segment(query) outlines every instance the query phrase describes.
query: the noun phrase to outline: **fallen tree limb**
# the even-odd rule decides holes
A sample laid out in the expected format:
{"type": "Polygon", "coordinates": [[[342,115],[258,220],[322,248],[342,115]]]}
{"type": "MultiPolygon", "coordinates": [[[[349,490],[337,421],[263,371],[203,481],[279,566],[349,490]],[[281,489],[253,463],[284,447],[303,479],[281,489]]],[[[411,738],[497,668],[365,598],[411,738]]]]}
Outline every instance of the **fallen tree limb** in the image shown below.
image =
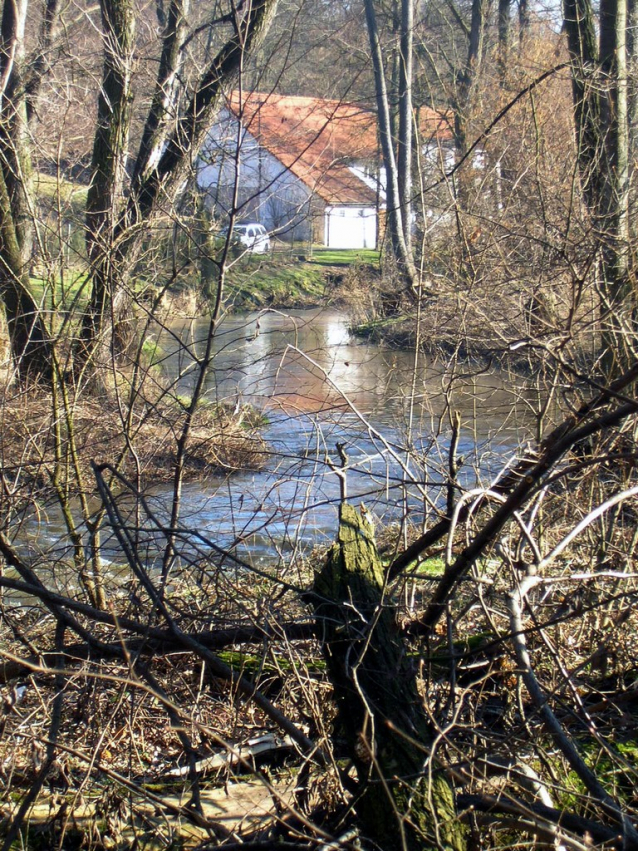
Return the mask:
{"type": "MultiPolygon", "coordinates": [[[[595,843],[610,843],[611,848],[624,849],[624,838],[618,834],[618,830],[562,810],[551,808],[539,803],[520,802],[510,797],[497,797],[467,794],[458,794],[457,799],[459,810],[466,810],[486,813],[505,814],[528,817],[532,814],[545,822],[545,829],[550,825],[561,827],[573,834],[580,835],[585,843],[587,833],[595,843]]],[[[591,847],[590,841],[587,847],[591,847]]]]}
{"type": "MultiPolygon", "coordinates": [[[[66,663],[113,658],[122,658],[122,652],[131,656],[144,655],[162,656],[184,651],[183,644],[167,631],[154,629],[152,638],[123,638],[116,642],[79,643],[67,646],[63,650],[66,663]]],[[[224,628],[195,634],[199,643],[209,650],[222,650],[231,645],[260,643],[264,640],[301,641],[317,638],[317,626],[311,622],[289,623],[259,626],[255,624],[224,628]]],[[[0,662],[0,685],[32,673],[31,665],[40,664],[46,667],[54,667],[56,654],[48,651],[36,656],[28,656],[22,663],[12,658],[0,662]]],[[[16,583],[9,580],[10,586],[0,576],[0,587],[16,587],[16,583]]],[[[19,582],[20,590],[27,590],[23,584],[19,582]]]]}
{"type": "MultiPolygon", "coordinates": [[[[512,470],[492,486],[492,490],[504,496],[511,494],[531,475],[533,480],[526,490],[531,491],[550,468],[578,441],[612,424],[616,424],[633,413],[638,413],[638,401],[622,396],[622,391],[638,378],[638,363],[607,387],[603,388],[595,398],[584,404],[572,415],[566,419],[544,438],[537,453],[521,459],[512,470]],[[608,415],[612,419],[597,420],[589,424],[590,430],[580,433],[579,428],[591,414],[597,411],[611,400],[619,400],[622,404],[608,415]]],[[[452,518],[445,516],[395,558],[388,569],[388,577],[390,581],[394,580],[412,563],[445,537],[451,526],[452,518]]],[[[458,517],[461,522],[466,518],[469,508],[465,508],[458,517]]]]}
{"type": "MultiPolygon", "coordinates": [[[[144,636],[165,638],[168,634],[176,647],[192,652],[205,662],[213,675],[233,684],[237,691],[260,707],[265,714],[286,732],[305,754],[314,756],[321,764],[325,764],[325,756],[305,734],[246,678],[234,670],[203,645],[199,638],[181,631],[174,622],[169,621],[169,630],[159,630],[159,637],[155,628],[126,619],[121,620],[81,603],[76,603],[61,595],[51,592],[37,580],[33,582],[21,582],[2,577],[4,586],[27,592],[46,603],[57,621],[64,623],[84,640],[90,649],[100,652],[109,647],[112,656],[128,662],[128,656],[120,642],[119,653],[115,652],[115,645],[105,645],[93,636],[65,611],[65,607],[91,611],[97,620],[134,631],[144,636]]],[[[23,563],[0,536],[0,546],[4,543],[2,553],[11,557],[11,564],[19,563],[24,568],[23,563]]]]}

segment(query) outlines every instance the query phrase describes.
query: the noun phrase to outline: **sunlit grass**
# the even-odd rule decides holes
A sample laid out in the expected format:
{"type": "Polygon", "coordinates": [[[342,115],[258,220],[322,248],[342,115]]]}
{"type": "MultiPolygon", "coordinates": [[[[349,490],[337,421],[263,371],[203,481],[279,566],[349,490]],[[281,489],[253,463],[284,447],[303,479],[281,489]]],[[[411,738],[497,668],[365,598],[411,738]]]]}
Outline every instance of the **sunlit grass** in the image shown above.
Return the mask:
{"type": "Polygon", "coordinates": [[[380,256],[380,251],[371,249],[347,249],[313,248],[312,255],[307,258],[308,262],[320,265],[331,266],[340,266],[358,264],[378,264],[380,256]]]}
{"type": "Polygon", "coordinates": [[[69,271],[67,275],[51,277],[31,276],[30,281],[31,291],[37,302],[41,304],[48,310],[55,309],[70,310],[86,302],[90,288],[87,273],[83,271],[69,271]]]}
{"type": "Polygon", "coordinates": [[[64,178],[45,174],[37,171],[34,176],[34,187],[36,195],[41,201],[45,201],[52,205],[60,204],[66,213],[70,209],[79,215],[83,215],[86,203],[87,187],[83,185],[64,178]]]}

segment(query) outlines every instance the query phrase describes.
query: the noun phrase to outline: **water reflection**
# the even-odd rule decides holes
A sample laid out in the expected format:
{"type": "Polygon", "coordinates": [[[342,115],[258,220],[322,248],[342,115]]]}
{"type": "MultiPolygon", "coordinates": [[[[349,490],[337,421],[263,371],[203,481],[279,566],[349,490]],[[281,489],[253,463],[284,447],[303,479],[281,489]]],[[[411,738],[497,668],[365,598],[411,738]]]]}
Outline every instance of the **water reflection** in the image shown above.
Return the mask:
{"type": "MultiPolygon", "coordinates": [[[[338,443],[346,451],[348,499],[363,502],[383,525],[407,516],[417,525],[444,499],[449,445],[449,411],[461,411],[462,429],[458,452],[463,459],[459,480],[470,487],[480,480],[488,482],[519,443],[530,435],[530,396],[521,390],[520,378],[510,385],[505,376],[464,366],[453,378],[447,364],[420,357],[415,365],[414,354],[359,344],[349,336],[347,316],[332,309],[283,313],[276,311],[227,318],[213,340],[214,355],[205,390],[210,399],[238,405],[248,402],[265,412],[269,421],[263,432],[269,451],[265,470],[211,476],[203,483],[187,483],[183,489],[180,547],[188,556],[208,558],[215,547],[230,550],[251,563],[291,562],[291,554],[334,539],[340,492],[338,443]]],[[[208,322],[180,323],[156,331],[165,371],[175,391],[186,396],[193,391],[197,359],[205,350],[208,322]]],[[[62,519],[53,512],[32,522],[31,544],[65,559],[68,552],[68,539],[62,519]]],[[[162,550],[163,534],[148,521],[137,528],[137,548],[147,563],[155,563],[162,550]]],[[[157,488],[148,497],[152,512],[164,523],[171,495],[168,488],[157,488]]],[[[104,559],[120,565],[124,561],[112,533],[104,531],[104,559]]],[[[119,503],[132,528],[138,527],[137,503],[122,493],[119,503]]]]}
{"type": "MultiPolygon", "coordinates": [[[[335,310],[291,311],[290,314],[268,311],[227,319],[215,338],[213,364],[206,387],[209,396],[218,400],[244,400],[267,410],[277,409],[291,413],[316,413],[347,407],[350,402],[377,424],[404,424],[414,389],[414,427],[431,428],[430,420],[441,416],[447,405],[445,390],[450,381],[446,363],[420,357],[414,380],[414,353],[384,349],[375,345],[358,344],[349,336],[347,316],[335,310]]],[[[527,403],[521,400],[520,387],[511,388],[503,377],[493,371],[485,372],[465,366],[461,369],[466,375],[453,379],[451,396],[453,406],[463,414],[466,426],[479,439],[507,430],[506,441],[511,442],[526,415],[527,403]]],[[[175,336],[160,336],[160,344],[167,353],[165,365],[183,393],[187,393],[193,385],[191,351],[202,356],[209,324],[203,320],[192,324],[176,323],[171,330],[175,336]],[[191,371],[182,375],[186,366],[191,371]],[[179,346],[176,337],[184,341],[179,346]]]]}
{"type": "MultiPolygon", "coordinates": [[[[183,524],[197,529],[223,547],[238,548],[244,558],[261,559],[333,535],[340,492],[339,478],[331,465],[338,464],[336,444],[343,444],[348,456],[348,497],[366,502],[385,524],[408,512],[418,523],[432,504],[439,501],[447,463],[448,435],[446,412],[449,407],[462,413],[462,433],[458,452],[465,458],[461,478],[470,485],[480,476],[490,477],[502,462],[502,454],[528,435],[529,413],[525,400],[499,376],[465,368],[466,375],[451,382],[446,365],[421,358],[415,367],[414,354],[358,344],[349,336],[347,317],[333,310],[266,312],[227,319],[214,340],[214,358],[205,389],[209,398],[234,404],[249,402],[266,412],[270,420],[264,434],[271,451],[266,470],[239,474],[184,487],[183,524]]],[[[177,323],[159,341],[167,355],[166,366],[181,393],[188,394],[193,387],[192,354],[202,356],[209,324],[203,321],[188,325],[177,323]]]]}

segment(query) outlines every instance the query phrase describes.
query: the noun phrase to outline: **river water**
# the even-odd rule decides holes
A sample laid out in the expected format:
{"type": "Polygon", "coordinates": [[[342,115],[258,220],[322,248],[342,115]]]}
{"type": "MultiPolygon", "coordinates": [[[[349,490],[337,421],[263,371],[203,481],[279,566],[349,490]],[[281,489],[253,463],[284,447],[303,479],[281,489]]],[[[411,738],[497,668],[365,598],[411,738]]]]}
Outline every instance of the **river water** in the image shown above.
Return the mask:
{"type": "MultiPolygon", "coordinates": [[[[408,512],[413,522],[422,523],[429,506],[440,504],[450,436],[449,406],[462,414],[462,430],[458,451],[464,462],[458,480],[467,485],[490,479],[529,432],[529,413],[524,397],[496,372],[484,373],[467,365],[457,368],[457,377],[451,382],[449,364],[420,357],[416,365],[414,354],[358,343],[348,334],[348,316],[336,310],[322,310],[280,312],[272,310],[225,319],[214,341],[215,354],[206,387],[207,398],[239,406],[248,402],[264,412],[269,422],[262,433],[269,447],[266,469],[212,477],[204,483],[187,484],[184,488],[181,525],[255,563],[290,555],[291,549],[310,547],[334,538],[341,483],[333,466],[341,466],[336,444],[341,444],[347,455],[347,498],[362,502],[383,524],[398,520],[408,512]]],[[[193,385],[192,352],[202,353],[209,324],[202,320],[189,325],[178,323],[158,339],[166,355],[165,366],[181,393],[188,394],[193,385]]]]}
{"type": "MultiPolygon", "coordinates": [[[[419,527],[444,500],[451,429],[449,410],[460,411],[462,426],[457,454],[462,458],[458,479],[461,485],[488,484],[531,433],[530,392],[498,372],[460,363],[453,371],[449,363],[409,353],[357,342],[350,334],[347,314],[330,309],[282,312],[273,310],[227,318],[216,332],[205,397],[240,408],[245,402],[257,407],[267,418],[262,433],[268,449],[264,468],[210,476],[183,486],[179,545],[185,560],[209,558],[212,549],[226,551],[255,566],[294,561],[293,555],[334,540],[342,480],[335,468],[341,467],[338,443],[347,455],[346,487],[348,499],[365,505],[371,516],[384,526],[406,517],[419,527]]],[[[209,322],[200,320],[187,324],[182,320],[157,332],[164,370],[179,394],[190,395],[195,379],[194,361],[204,350],[209,322]]],[[[137,502],[120,493],[120,504],[135,531],[138,549],[149,566],[161,556],[166,537],[158,527],[169,517],[170,488],[157,486],[147,498],[154,521],[139,519],[137,502]]],[[[28,545],[65,559],[69,541],[60,515],[53,507],[44,520],[42,514],[28,523],[28,545]]],[[[103,561],[121,565],[124,558],[113,535],[105,532],[102,545],[103,561]]]]}

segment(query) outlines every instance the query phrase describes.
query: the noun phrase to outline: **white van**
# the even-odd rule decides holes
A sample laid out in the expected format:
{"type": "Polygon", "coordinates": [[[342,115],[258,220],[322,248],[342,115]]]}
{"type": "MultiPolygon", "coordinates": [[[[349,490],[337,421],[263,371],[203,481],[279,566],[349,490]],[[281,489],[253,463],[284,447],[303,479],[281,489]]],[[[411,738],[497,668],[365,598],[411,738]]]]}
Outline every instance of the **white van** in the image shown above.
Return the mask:
{"type": "MultiPolygon", "coordinates": [[[[258,223],[242,223],[234,225],[232,235],[232,241],[248,252],[256,254],[264,254],[269,252],[271,246],[268,233],[263,225],[258,223]]],[[[224,230],[221,235],[225,236],[228,230],[224,230]]]]}

